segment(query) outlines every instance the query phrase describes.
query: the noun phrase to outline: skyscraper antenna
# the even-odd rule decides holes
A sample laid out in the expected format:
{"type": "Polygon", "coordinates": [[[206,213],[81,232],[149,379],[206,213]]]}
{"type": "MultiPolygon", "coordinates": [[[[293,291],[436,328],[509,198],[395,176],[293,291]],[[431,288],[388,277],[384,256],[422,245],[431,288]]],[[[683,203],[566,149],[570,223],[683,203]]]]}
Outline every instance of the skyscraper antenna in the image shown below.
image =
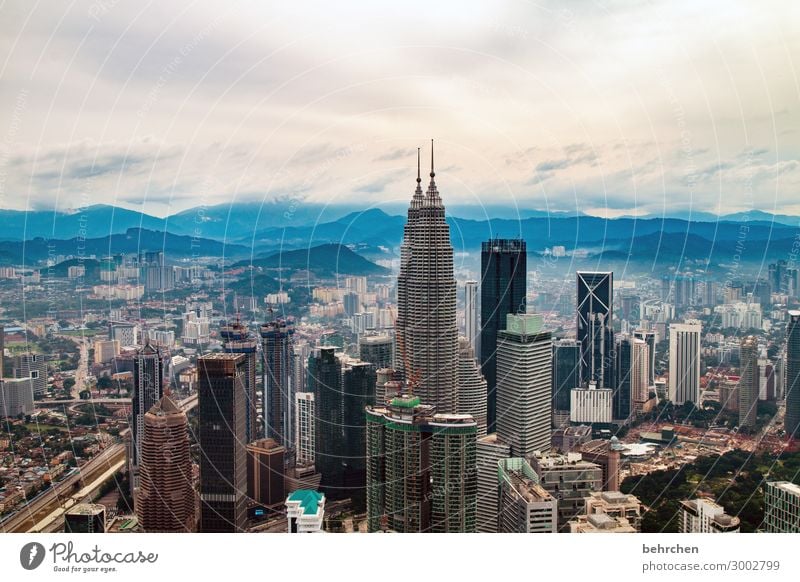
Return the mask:
{"type": "Polygon", "coordinates": [[[421,148],[418,147],[418,173],[416,181],[419,185],[421,182],[421,148]]]}
{"type": "Polygon", "coordinates": [[[434,141],[435,140],[431,139],[431,167],[430,178],[434,178],[435,174],[434,169],[434,141]]]}

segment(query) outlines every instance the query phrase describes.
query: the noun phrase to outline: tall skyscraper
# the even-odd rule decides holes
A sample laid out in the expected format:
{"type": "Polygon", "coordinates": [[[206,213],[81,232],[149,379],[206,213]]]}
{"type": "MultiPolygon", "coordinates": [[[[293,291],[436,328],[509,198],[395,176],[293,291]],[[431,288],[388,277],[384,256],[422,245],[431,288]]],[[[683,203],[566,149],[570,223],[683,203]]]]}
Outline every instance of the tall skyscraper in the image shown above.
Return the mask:
{"type": "Polygon", "coordinates": [[[471,346],[476,354],[480,354],[480,326],[479,313],[478,290],[478,282],[470,280],[465,282],[465,335],[471,346]]]}
{"type": "Polygon", "coordinates": [[[296,392],[295,437],[296,460],[298,464],[315,464],[316,439],[316,422],[315,399],[313,392],[296,392]]]}
{"type": "Polygon", "coordinates": [[[577,338],[581,345],[581,378],[584,383],[591,381],[596,382],[598,388],[614,388],[613,335],[613,272],[577,272],[577,338]]]}
{"type": "Polygon", "coordinates": [[[507,314],[526,313],[526,286],[527,260],[526,241],[519,239],[493,239],[482,243],[481,258],[481,288],[480,292],[481,310],[480,361],[483,374],[487,381],[488,397],[488,410],[487,414],[488,432],[494,432],[497,413],[497,334],[505,327],[507,314]]]}
{"type": "Polygon", "coordinates": [[[34,398],[40,398],[45,395],[47,388],[47,363],[43,354],[31,353],[24,353],[14,357],[13,362],[13,377],[21,379],[29,379],[34,398]]]}
{"type": "Polygon", "coordinates": [[[456,366],[457,362],[456,282],[453,273],[453,250],[450,240],[449,227],[445,219],[445,209],[435,183],[432,149],[430,180],[427,192],[423,197],[418,157],[417,186],[410,205],[401,248],[401,262],[398,280],[398,309],[396,323],[396,369],[401,370],[405,379],[424,404],[434,405],[440,413],[457,413],[456,366]]]}
{"type": "Polygon", "coordinates": [[[140,483],[135,502],[135,508],[139,523],[145,532],[192,532],[196,530],[195,502],[196,498],[193,481],[187,416],[168,395],[164,395],[144,416],[140,468],[140,483]]]}
{"type": "Polygon", "coordinates": [[[669,399],[676,405],[682,405],[688,401],[700,405],[700,344],[701,324],[696,321],[688,321],[684,323],[671,323],[669,329],[669,399]]]}
{"type": "Polygon", "coordinates": [[[786,397],[785,430],[788,436],[800,437],[800,311],[788,311],[789,321],[787,327],[785,388],[786,397]]]}
{"type": "Polygon", "coordinates": [[[459,412],[472,415],[478,426],[477,432],[479,437],[485,436],[487,432],[487,383],[475,358],[475,353],[467,338],[460,336],[459,341],[458,382],[459,394],[459,412]]]}
{"type": "Polygon", "coordinates": [[[247,488],[246,422],[247,404],[245,389],[246,359],[243,354],[225,353],[213,353],[197,358],[200,461],[200,498],[201,502],[200,531],[222,533],[243,531],[246,520],[247,488]]]}
{"type": "Polygon", "coordinates": [[[476,448],[477,466],[477,496],[476,513],[477,521],[476,530],[481,533],[495,533],[499,532],[498,525],[499,495],[498,462],[511,457],[511,446],[498,439],[496,432],[478,439],[476,448]]]}
{"type": "Polygon", "coordinates": [[[163,397],[163,380],[164,376],[163,365],[163,356],[159,347],[152,345],[147,339],[145,345],[138,350],[134,358],[132,406],[131,437],[131,444],[129,452],[130,477],[131,485],[133,492],[139,485],[139,455],[144,427],[144,415],[163,397]]]}
{"type": "Polygon", "coordinates": [[[292,429],[293,416],[292,411],[294,397],[292,391],[291,377],[293,372],[292,365],[292,342],[293,326],[284,319],[276,319],[261,325],[262,349],[264,360],[264,385],[263,405],[265,424],[264,437],[275,439],[278,443],[289,449],[293,446],[292,429]]]}
{"type": "Polygon", "coordinates": [[[220,328],[220,333],[225,351],[232,353],[242,353],[245,357],[245,391],[247,399],[246,434],[246,443],[252,442],[260,436],[257,424],[256,362],[257,358],[257,341],[250,333],[249,329],[237,317],[236,321],[220,328]]]}
{"type": "Polygon", "coordinates": [[[549,451],[551,442],[552,388],[552,342],[550,332],[543,329],[543,317],[538,314],[507,314],[507,322],[504,330],[498,332],[497,357],[497,435],[501,440],[510,444],[512,456],[525,457],[537,451],[549,451]]]}
{"type": "Polygon", "coordinates": [[[308,370],[308,387],[314,394],[316,415],[315,442],[316,469],[322,474],[322,487],[328,497],[334,499],[343,497],[344,473],[343,454],[345,447],[343,440],[342,373],[341,361],[336,356],[334,347],[320,347],[309,357],[308,370]]]}
{"type": "Polygon", "coordinates": [[[274,439],[260,439],[247,445],[247,463],[248,497],[261,506],[271,506],[285,502],[285,463],[284,459],[286,450],[283,446],[278,444],[274,439]]]}
{"type": "Polygon", "coordinates": [[[747,336],[740,342],[740,377],[738,390],[739,406],[739,428],[747,427],[753,428],[756,423],[759,387],[758,364],[758,346],[756,336],[747,336]]]}
{"type": "Polygon", "coordinates": [[[637,410],[641,410],[643,405],[647,401],[649,392],[648,375],[648,345],[642,340],[626,334],[617,337],[615,350],[616,364],[616,384],[613,395],[613,418],[617,421],[627,421],[637,410]]]}
{"type": "Polygon", "coordinates": [[[643,341],[644,341],[648,349],[648,375],[647,382],[648,386],[653,386],[655,382],[655,332],[646,330],[634,330],[634,337],[643,341]]]}
{"type": "Polygon", "coordinates": [[[552,393],[554,416],[568,417],[570,409],[570,393],[572,389],[580,386],[580,345],[575,339],[562,339],[555,342],[553,349],[552,393]]]}
{"type": "Polygon", "coordinates": [[[800,533],[800,485],[786,481],[767,481],[764,486],[764,509],[763,532],[768,533],[800,533]]]}
{"type": "Polygon", "coordinates": [[[342,369],[342,390],[341,394],[342,420],[341,430],[343,447],[339,452],[344,469],[344,493],[351,498],[354,508],[362,512],[366,502],[366,460],[365,407],[375,405],[375,395],[376,373],[372,365],[365,362],[346,362],[342,369]]]}
{"type": "Polygon", "coordinates": [[[362,361],[373,365],[374,370],[392,367],[394,361],[393,350],[394,339],[389,335],[371,335],[359,337],[359,357],[362,361]]]}
{"type": "Polygon", "coordinates": [[[367,516],[369,531],[378,531],[384,522],[388,529],[403,533],[426,532],[475,532],[477,482],[476,469],[476,424],[468,414],[436,414],[433,406],[421,404],[419,397],[408,395],[394,398],[388,407],[368,407],[366,412],[367,428],[367,516]]]}

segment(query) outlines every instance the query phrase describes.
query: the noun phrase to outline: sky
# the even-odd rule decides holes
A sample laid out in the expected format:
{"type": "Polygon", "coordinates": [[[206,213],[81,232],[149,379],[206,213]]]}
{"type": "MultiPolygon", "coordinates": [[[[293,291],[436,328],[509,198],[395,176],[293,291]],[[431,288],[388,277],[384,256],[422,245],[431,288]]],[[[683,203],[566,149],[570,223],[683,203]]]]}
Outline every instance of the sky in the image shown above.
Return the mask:
{"type": "Polygon", "coordinates": [[[445,204],[494,205],[610,216],[760,210],[800,216],[800,3],[662,1],[486,2],[198,2],[45,1],[25,0],[0,3],[0,208],[72,210],[93,204],[110,204],[163,216],[196,206],[279,199],[315,203],[378,206],[408,201],[415,185],[417,147],[421,147],[426,172],[433,137],[438,185],[445,204]]]}

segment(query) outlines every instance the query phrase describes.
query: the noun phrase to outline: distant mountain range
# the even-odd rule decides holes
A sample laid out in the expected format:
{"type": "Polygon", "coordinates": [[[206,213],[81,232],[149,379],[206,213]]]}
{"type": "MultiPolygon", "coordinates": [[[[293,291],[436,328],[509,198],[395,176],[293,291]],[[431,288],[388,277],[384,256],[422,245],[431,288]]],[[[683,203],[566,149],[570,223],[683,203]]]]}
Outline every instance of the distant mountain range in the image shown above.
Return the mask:
{"type": "Polygon", "coordinates": [[[126,254],[147,251],[163,251],[166,261],[194,257],[204,257],[211,256],[239,258],[250,254],[250,249],[242,245],[226,244],[220,241],[141,228],[130,228],[124,233],[92,238],[51,239],[37,238],[25,241],[0,241],[0,264],[26,265],[33,266],[40,262],[59,255],[84,256],[88,257],[92,255],[99,257],[121,253],[126,254]]]}

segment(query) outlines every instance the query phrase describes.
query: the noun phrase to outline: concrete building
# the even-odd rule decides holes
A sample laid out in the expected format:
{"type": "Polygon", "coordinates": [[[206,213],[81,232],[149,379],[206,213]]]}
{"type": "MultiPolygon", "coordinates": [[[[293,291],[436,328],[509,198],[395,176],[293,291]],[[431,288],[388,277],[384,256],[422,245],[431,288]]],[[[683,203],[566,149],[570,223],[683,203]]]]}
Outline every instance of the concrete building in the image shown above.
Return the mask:
{"type": "Polygon", "coordinates": [[[286,449],[273,439],[261,439],[247,445],[247,479],[248,485],[247,489],[248,497],[257,504],[264,506],[273,506],[284,502],[285,498],[284,482],[285,478],[284,471],[286,449]]]}
{"type": "Polygon", "coordinates": [[[399,532],[474,532],[476,527],[477,476],[476,471],[476,443],[477,425],[470,415],[456,414],[436,414],[433,406],[421,404],[420,397],[407,395],[394,398],[388,407],[368,407],[366,412],[367,420],[367,515],[369,531],[378,531],[384,528],[399,532]]]}
{"type": "Polygon", "coordinates": [[[578,450],[581,454],[584,460],[596,464],[602,468],[602,487],[603,491],[618,491],[620,484],[620,473],[621,447],[617,438],[614,435],[610,440],[600,439],[592,440],[580,446],[578,450]]]}
{"type": "Polygon", "coordinates": [[[106,509],[104,505],[98,504],[83,503],[74,506],[66,511],[64,515],[64,533],[106,533],[106,509]]]}
{"type": "Polygon", "coordinates": [[[295,451],[297,464],[314,464],[316,456],[316,418],[315,397],[313,392],[298,392],[295,396],[296,402],[295,411],[296,409],[295,420],[296,425],[295,432],[295,451]]]}
{"type": "Polygon", "coordinates": [[[45,355],[33,353],[26,353],[14,357],[13,364],[13,374],[14,378],[23,379],[29,379],[34,398],[40,398],[45,395],[47,388],[48,370],[45,355]]]}
{"type": "Polygon", "coordinates": [[[294,394],[291,381],[292,373],[294,326],[284,319],[275,319],[262,325],[260,331],[261,336],[264,370],[262,403],[265,424],[263,436],[274,439],[281,445],[290,448],[294,440],[292,434],[294,394]]]}
{"type": "Polygon", "coordinates": [[[687,401],[699,405],[701,396],[700,391],[700,345],[701,323],[694,321],[688,321],[684,323],[672,323],[669,327],[669,399],[677,406],[683,405],[687,401]]]}
{"type": "Polygon", "coordinates": [[[598,388],[596,384],[591,383],[585,388],[576,388],[571,391],[570,422],[580,424],[611,424],[613,419],[613,390],[609,388],[598,388]]]}
{"type": "Polygon", "coordinates": [[[312,490],[298,490],[291,493],[286,500],[287,522],[288,533],[318,533],[322,531],[325,509],[325,494],[312,490]]]}
{"type": "Polygon", "coordinates": [[[800,485],[790,482],[783,481],[779,482],[768,482],[764,486],[764,503],[765,513],[762,530],[767,533],[800,533],[800,485]]]}
{"type": "Polygon", "coordinates": [[[394,362],[393,347],[394,339],[387,333],[382,335],[367,335],[359,337],[359,360],[372,364],[375,370],[386,368],[390,368],[394,362]]]}
{"type": "Polygon", "coordinates": [[[511,456],[511,446],[499,440],[496,433],[492,433],[477,440],[477,502],[476,509],[477,523],[476,530],[481,533],[498,533],[499,492],[500,488],[498,478],[498,462],[511,456]]]}
{"type": "Polygon", "coordinates": [[[499,531],[503,533],[556,533],[558,522],[557,500],[540,485],[539,478],[526,460],[521,458],[511,458],[498,461],[498,478],[500,486],[499,507],[499,531]]]}
{"type": "Polygon", "coordinates": [[[679,528],[679,533],[739,533],[740,518],[727,515],[722,506],[710,500],[699,498],[698,499],[681,501],[681,510],[679,528]]]}
{"type": "Polygon", "coordinates": [[[99,340],[94,342],[94,364],[103,364],[111,362],[113,358],[119,355],[120,351],[120,344],[119,340],[109,340],[105,341],[99,340]]]}
{"type": "Polygon", "coordinates": [[[198,380],[198,403],[200,458],[200,532],[230,533],[244,531],[246,519],[246,508],[247,476],[245,438],[246,425],[245,358],[244,354],[224,353],[213,353],[197,358],[198,380]]]}
{"type": "Polygon", "coordinates": [[[144,414],[139,471],[139,483],[135,500],[135,511],[143,532],[179,533],[196,531],[196,496],[193,481],[187,416],[168,394],[164,396],[144,414]]]}
{"type": "Polygon", "coordinates": [[[497,436],[510,445],[513,456],[526,457],[536,451],[548,451],[551,443],[552,389],[552,345],[550,332],[543,329],[543,317],[537,314],[508,314],[505,329],[498,333],[497,346],[497,436]]]}
{"type": "Polygon", "coordinates": [[[126,322],[111,322],[109,335],[111,340],[117,340],[121,348],[138,345],[139,337],[139,328],[134,324],[126,322]]]}
{"type": "Polygon", "coordinates": [[[487,426],[487,383],[481,372],[472,347],[468,339],[464,337],[459,337],[459,358],[457,371],[458,375],[458,412],[472,415],[478,426],[478,437],[486,436],[487,426]]]}
{"type": "Polygon", "coordinates": [[[537,453],[530,457],[531,466],[539,477],[540,483],[552,496],[558,500],[558,528],[560,533],[569,531],[569,522],[585,512],[585,500],[591,493],[602,490],[602,469],[598,465],[583,460],[581,454],[571,453],[564,455],[537,453]]]}
{"type": "Polygon", "coordinates": [[[24,378],[4,378],[0,380],[0,416],[8,418],[12,418],[21,415],[30,415],[34,410],[34,401],[33,392],[30,379],[24,378]]]}
{"type": "Polygon", "coordinates": [[[578,516],[568,524],[569,528],[568,533],[637,533],[636,529],[627,519],[619,517],[615,518],[601,513],[578,516]]]}
{"type": "Polygon", "coordinates": [[[641,532],[641,518],[642,508],[641,503],[638,498],[633,495],[624,494],[617,491],[605,491],[601,492],[591,492],[585,501],[586,507],[585,512],[587,516],[602,514],[612,518],[622,518],[626,519],[629,525],[633,527],[636,532],[641,532]]]}

